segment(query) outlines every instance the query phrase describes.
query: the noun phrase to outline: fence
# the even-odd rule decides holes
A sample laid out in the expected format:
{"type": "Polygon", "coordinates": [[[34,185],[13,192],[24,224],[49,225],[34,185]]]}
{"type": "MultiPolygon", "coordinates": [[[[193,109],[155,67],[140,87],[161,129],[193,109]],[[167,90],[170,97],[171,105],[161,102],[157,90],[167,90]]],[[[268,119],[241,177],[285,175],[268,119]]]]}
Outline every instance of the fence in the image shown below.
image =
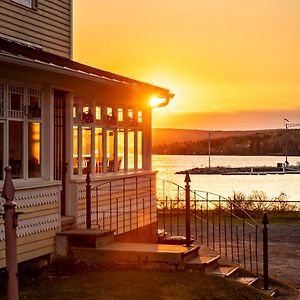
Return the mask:
{"type": "Polygon", "coordinates": [[[155,183],[155,176],[143,175],[133,176],[110,180],[101,183],[93,187],[88,174],[87,176],[86,203],[86,224],[87,228],[94,228],[115,230],[115,234],[118,235],[134,231],[138,233],[141,228],[149,227],[149,235],[157,231],[157,215],[156,210],[155,183]]]}

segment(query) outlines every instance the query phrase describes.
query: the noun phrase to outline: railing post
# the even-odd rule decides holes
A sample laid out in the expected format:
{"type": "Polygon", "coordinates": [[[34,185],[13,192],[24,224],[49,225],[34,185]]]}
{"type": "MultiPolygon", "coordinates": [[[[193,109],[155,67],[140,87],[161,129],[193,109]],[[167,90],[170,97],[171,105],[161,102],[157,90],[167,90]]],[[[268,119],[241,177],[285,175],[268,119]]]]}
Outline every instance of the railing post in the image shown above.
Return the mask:
{"type": "Polygon", "coordinates": [[[91,229],[91,184],[90,173],[87,173],[86,180],[86,227],[87,229],[91,229]]]}
{"type": "Polygon", "coordinates": [[[186,172],[185,181],[186,185],[185,189],[186,193],[186,200],[185,198],[186,204],[186,247],[190,247],[191,243],[190,230],[190,187],[189,183],[191,182],[190,177],[188,172],[186,172]]]}
{"type": "Polygon", "coordinates": [[[269,223],[266,211],[263,216],[262,225],[263,223],[263,285],[265,290],[269,289],[268,284],[268,225],[269,223]]]}
{"type": "Polygon", "coordinates": [[[13,201],[15,192],[14,186],[12,181],[11,172],[11,167],[5,167],[5,179],[2,193],[1,197],[5,199],[5,203],[3,205],[4,209],[4,213],[3,217],[5,222],[5,233],[6,255],[6,268],[8,277],[7,278],[7,300],[15,300],[19,299],[18,291],[17,262],[17,241],[16,232],[18,217],[18,213],[15,212],[16,203],[13,201]]]}

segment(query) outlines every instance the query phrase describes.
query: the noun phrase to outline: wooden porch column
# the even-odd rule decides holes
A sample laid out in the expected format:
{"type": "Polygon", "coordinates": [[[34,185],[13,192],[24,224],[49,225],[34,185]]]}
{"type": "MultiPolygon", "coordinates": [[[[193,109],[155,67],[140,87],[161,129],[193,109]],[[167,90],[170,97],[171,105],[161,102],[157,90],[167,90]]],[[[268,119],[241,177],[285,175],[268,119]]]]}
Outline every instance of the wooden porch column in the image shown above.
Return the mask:
{"type": "Polygon", "coordinates": [[[54,147],[53,149],[54,141],[54,121],[53,123],[54,115],[54,89],[49,85],[45,85],[43,90],[42,109],[42,119],[43,123],[42,125],[41,144],[42,162],[43,160],[42,167],[42,177],[48,180],[54,180],[54,147]]]}

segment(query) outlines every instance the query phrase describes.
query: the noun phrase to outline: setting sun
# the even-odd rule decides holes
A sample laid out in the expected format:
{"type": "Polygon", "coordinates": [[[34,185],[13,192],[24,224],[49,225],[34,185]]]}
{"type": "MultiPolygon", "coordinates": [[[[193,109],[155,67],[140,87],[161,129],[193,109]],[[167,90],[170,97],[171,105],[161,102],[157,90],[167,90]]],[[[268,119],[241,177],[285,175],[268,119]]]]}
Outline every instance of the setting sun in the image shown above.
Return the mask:
{"type": "Polygon", "coordinates": [[[150,100],[149,104],[150,104],[151,107],[158,107],[162,106],[166,103],[166,99],[164,98],[159,97],[155,96],[153,96],[150,100]]]}
{"type": "MultiPolygon", "coordinates": [[[[155,110],[153,127],[192,128],[196,129],[229,128],[226,124],[234,123],[235,129],[268,128],[277,128],[282,126],[283,117],[291,118],[300,113],[299,99],[300,95],[298,86],[300,70],[299,2],[294,0],[282,1],[261,0],[245,1],[206,1],[191,0],[187,6],[186,2],[166,0],[141,1],[133,0],[117,3],[110,1],[74,0],[74,59],[110,71],[157,85],[169,89],[175,96],[164,110],[155,110]],[[259,124],[253,121],[255,113],[263,117],[259,124]],[[183,112],[186,117],[183,125],[183,112]]],[[[156,106],[162,99],[151,101],[151,106],[156,106]]]]}

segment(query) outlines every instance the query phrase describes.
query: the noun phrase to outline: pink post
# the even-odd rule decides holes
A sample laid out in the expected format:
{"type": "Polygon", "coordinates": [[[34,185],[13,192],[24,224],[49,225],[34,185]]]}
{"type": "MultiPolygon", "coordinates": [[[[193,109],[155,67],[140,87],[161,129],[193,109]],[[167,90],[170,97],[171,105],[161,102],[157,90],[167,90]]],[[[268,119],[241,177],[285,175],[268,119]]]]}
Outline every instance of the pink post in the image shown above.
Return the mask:
{"type": "Polygon", "coordinates": [[[17,219],[18,213],[17,215],[15,211],[16,203],[13,201],[15,192],[14,186],[12,181],[11,172],[11,167],[6,167],[5,170],[6,175],[2,192],[1,197],[6,200],[3,206],[4,208],[5,233],[6,253],[6,267],[8,276],[7,287],[7,300],[15,300],[19,299],[18,291],[17,262],[17,240],[16,235],[17,219]]]}

